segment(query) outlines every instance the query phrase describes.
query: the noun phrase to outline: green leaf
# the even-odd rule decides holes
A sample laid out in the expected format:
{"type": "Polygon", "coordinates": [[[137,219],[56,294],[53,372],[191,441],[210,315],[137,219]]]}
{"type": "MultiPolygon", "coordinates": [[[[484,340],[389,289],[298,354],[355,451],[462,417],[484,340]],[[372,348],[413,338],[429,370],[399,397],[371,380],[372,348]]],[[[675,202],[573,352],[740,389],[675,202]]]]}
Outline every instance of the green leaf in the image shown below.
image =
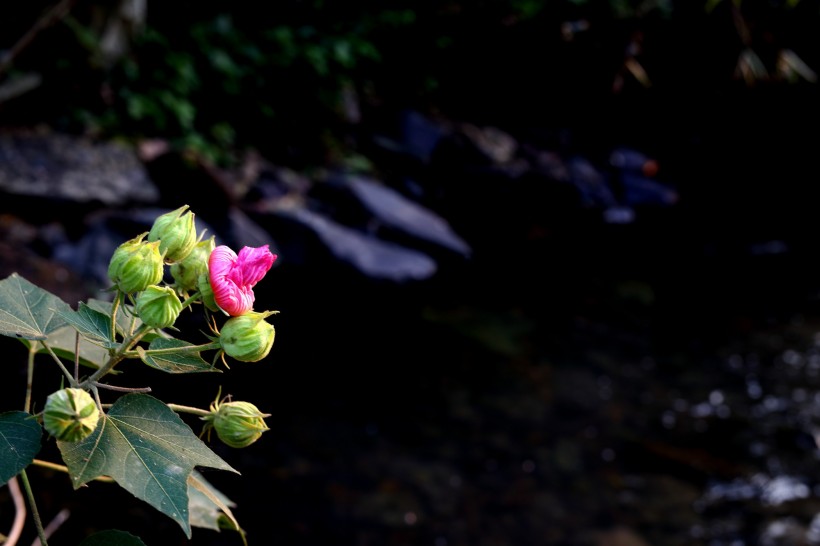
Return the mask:
{"type": "MultiPolygon", "coordinates": [[[[50,333],[45,342],[30,340],[21,340],[28,348],[35,347],[36,353],[48,353],[43,343],[47,343],[57,356],[73,363],[75,352],[77,330],[72,326],[67,324],[62,327],[50,333]]],[[[81,336],[79,342],[80,364],[88,367],[99,368],[109,357],[108,350],[93,343],[81,336]]],[[[115,369],[112,373],[118,373],[115,369]]]]}
{"type": "Polygon", "coordinates": [[[207,447],[179,417],[160,400],[145,394],[128,394],[119,398],[101,420],[96,429],[90,436],[77,443],[57,442],[72,479],[75,489],[100,476],[110,476],[122,487],[179,523],[189,539],[191,535],[188,504],[188,479],[195,466],[208,467],[239,473],[207,447]]]}
{"type": "Polygon", "coordinates": [[[222,372],[201,358],[200,353],[182,349],[195,346],[190,343],[175,339],[156,338],[149,344],[149,353],[138,346],[137,350],[143,362],[147,365],[165,372],[174,374],[204,372],[222,372]],[[150,354],[150,350],[163,350],[166,349],[181,349],[180,351],[160,354],[150,354]]]}
{"type": "MultiPolygon", "coordinates": [[[[133,306],[127,305],[120,305],[117,316],[117,330],[119,334],[124,336],[131,333],[132,327],[132,320],[134,320],[133,329],[135,329],[141,325],[141,321],[138,317],[134,317],[134,311],[133,306]]],[[[87,301],[87,305],[90,309],[102,313],[110,318],[113,308],[113,303],[108,301],[91,298],[87,301]]]]}
{"type": "Polygon", "coordinates": [[[65,322],[58,313],[62,312],[72,312],[71,307],[58,297],[32,283],[15,273],[0,281],[0,335],[33,340],[45,340],[49,333],[63,326],[65,322]]]}
{"type": "MultiPolygon", "coordinates": [[[[117,314],[117,333],[124,337],[131,335],[138,328],[144,323],[135,314],[134,306],[121,304],[117,314]]],[[[110,318],[113,308],[113,303],[111,302],[92,298],[87,301],[88,307],[105,315],[110,318]]],[[[141,339],[144,341],[150,341],[158,337],[170,338],[171,336],[162,331],[150,331],[141,339]]]]}
{"type": "Polygon", "coordinates": [[[82,541],[79,546],[145,546],[141,539],[127,532],[116,530],[107,530],[92,534],[82,541]]]}
{"type": "Polygon", "coordinates": [[[13,411],[0,414],[0,485],[5,484],[29,465],[40,450],[41,444],[42,428],[38,422],[31,414],[20,411],[13,411]]]}
{"type": "Polygon", "coordinates": [[[218,531],[223,528],[220,524],[221,518],[227,518],[231,529],[240,530],[239,525],[230,509],[237,505],[211,484],[198,472],[194,470],[188,480],[190,524],[195,527],[206,528],[218,531]]]}
{"type": "Polygon", "coordinates": [[[79,331],[82,336],[91,342],[105,348],[114,348],[119,347],[118,343],[112,341],[111,322],[110,316],[102,312],[96,310],[81,301],[76,312],[71,309],[57,311],[59,315],[67,322],[79,331]]]}

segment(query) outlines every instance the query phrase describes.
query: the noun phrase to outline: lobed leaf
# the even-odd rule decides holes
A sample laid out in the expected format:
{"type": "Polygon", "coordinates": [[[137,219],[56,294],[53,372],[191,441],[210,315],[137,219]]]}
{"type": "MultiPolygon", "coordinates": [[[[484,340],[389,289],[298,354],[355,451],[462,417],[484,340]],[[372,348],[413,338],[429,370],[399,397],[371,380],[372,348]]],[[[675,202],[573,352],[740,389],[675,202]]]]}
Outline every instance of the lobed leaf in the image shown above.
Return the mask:
{"type": "MultiPolygon", "coordinates": [[[[50,333],[45,341],[29,340],[20,340],[30,349],[34,346],[36,353],[47,353],[44,343],[48,345],[58,357],[73,362],[75,357],[76,337],[78,332],[72,325],[66,324],[60,328],[50,333]]],[[[109,359],[108,350],[89,341],[81,335],[79,342],[80,364],[93,368],[98,368],[109,359]]]]}
{"type": "Polygon", "coordinates": [[[69,313],[73,312],[70,306],[55,295],[33,284],[17,274],[15,273],[0,281],[0,335],[32,340],[44,340],[52,332],[65,324],[62,313],[69,313]]]}
{"type": "Polygon", "coordinates": [[[10,479],[18,474],[30,464],[40,450],[41,444],[42,429],[39,423],[31,414],[21,411],[13,411],[0,414],[0,485],[7,483],[10,479]]]}
{"type": "Polygon", "coordinates": [[[180,418],[160,400],[145,394],[128,394],[119,398],[101,420],[96,429],[90,436],[77,443],[57,442],[75,489],[100,476],[110,476],[123,488],[176,521],[189,539],[191,535],[189,511],[188,480],[195,466],[238,472],[206,446],[180,418]]]}
{"type": "Polygon", "coordinates": [[[152,354],[138,347],[137,350],[143,362],[147,365],[165,372],[174,374],[204,372],[222,372],[204,360],[199,353],[184,349],[194,345],[178,339],[155,338],[149,345],[149,351],[157,349],[180,349],[179,352],[175,352],[159,354],[152,354]]]}
{"type": "Polygon", "coordinates": [[[93,343],[105,348],[115,348],[120,345],[112,339],[111,320],[109,315],[91,308],[86,303],[80,302],[76,311],[69,308],[57,311],[61,318],[79,331],[83,337],[93,343]]]}

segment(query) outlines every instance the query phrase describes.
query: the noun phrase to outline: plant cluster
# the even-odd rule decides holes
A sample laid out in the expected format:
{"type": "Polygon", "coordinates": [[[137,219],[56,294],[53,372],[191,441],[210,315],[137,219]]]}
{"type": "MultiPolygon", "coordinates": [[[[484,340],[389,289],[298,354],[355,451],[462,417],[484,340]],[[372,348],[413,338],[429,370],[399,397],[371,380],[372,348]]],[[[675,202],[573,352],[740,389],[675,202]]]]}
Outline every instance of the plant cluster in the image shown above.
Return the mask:
{"type": "MultiPolygon", "coordinates": [[[[231,359],[242,362],[257,362],[269,356],[276,330],[266,319],[276,311],[254,311],[254,286],[267,274],[276,259],[267,246],[241,249],[238,253],[196,233],[194,215],[186,205],[156,218],[151,230],[121,244],[112,254],[108,269],[113,300],[90,299],[79,303],[76,309],[15,273],[0,282],[0,334],[21,340],[28,349],[28,370],[24,409],[0,413],[0,484],[22,480],[42,546],[46,546],[48,537],[38,515],[34,495],[25,469],[33,465],[66,471],[75,490],[94,480],[112,481],[177,522],[189,539],[193,527],[234,529],[244,536],[225,498],[197,472],[196,466],[237,472],[200,438],[213,433],[230,448],[251,446],[267,430],[266,415],[251,403],[218,396],[208,409],[163,402],[149,394],[150,387],[133,388],[116,385],[111,379],[124,372],[116,367],[130,358],[163,372],[174,374],[222,371],[217,367],[231,359]],[[210,329],[203,344],[194,344],[176,338],[175,324],[183,310],[198,308],[204,313],[210,329]],[[62,387],[49,395],[41,405],[32,400],[36,355],[48,355],[55,366],[36,369],[62,373],[62,387]],[[42,448],[43,429],[56,444],[64,464],[36,459],[42,448]],[[198,416],[204,425],[199,436],[181,419],[180,412],[198,416]],[[210,362],[201,357],[207,350],[215,353],[210,362]]],[[[140,539],[122,531],[111,530],[89,536],[82,544],[143,544],[140,539]]],[[[11,531],[5,544],[14,544],[20,529],[11,531]]]]}

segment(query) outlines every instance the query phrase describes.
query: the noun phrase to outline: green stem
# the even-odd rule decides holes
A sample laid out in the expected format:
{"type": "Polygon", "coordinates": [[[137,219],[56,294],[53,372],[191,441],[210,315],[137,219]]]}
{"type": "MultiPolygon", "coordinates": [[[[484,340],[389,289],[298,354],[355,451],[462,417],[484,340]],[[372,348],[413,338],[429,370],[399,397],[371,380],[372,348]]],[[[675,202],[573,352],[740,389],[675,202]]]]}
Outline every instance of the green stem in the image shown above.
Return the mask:
{"type": "Polygon", "coordinates": [[[112,343],[116,343],[116,337],[117,315],[119,308],[122,295],[121,291],[117,288],[114,299],[112,303],[111,318],[111,339],[112,343]]]}
{"type": "Polygon", "coordinates": [[[143,323],[133,335],[125,339],[118,349],[109,357],[108,361],[99,368],[90,376],[83,381],[79,386],[83,387],[91,385],[96,382],[102,377],[111,371],[117,364],[128,356],[130,356],[128,352],[148,333],[151,328],[143,323]]]}
{"type": "MultiPolygon", "coordinates": [[[[166,348],[162,349],[154,349],[144,350],[142,354],[149,355],[174,354],[182,352],[200,352],[213,349],[217,349],[221,347],[219,342],[206,343],[208,344],[166,348]]],[[[139,356],[137,352],[128,352],[124,356],[135,357],[139,356]]]]}
{"type": "Polygon", "coordinates": [[[61,370],[68,379],[71,386],[75,388],[76,384],[73,374],[68,370],[57,355],[53,351],[45,342],[46,341],[41,341],[42,345],[45,347],[56,363],[61,370]]]}
{"type": "Polygon", "coordinates": [[[27,381],[24,405],[24,411],[30,414],[33,385],[34,359],[36,352],[33,345],[30,349],[28,354],[27,371],[27,381]]]}
{"type": "MultiPolygon", "coordinates": [[[[69,469],[66,466],[51,462],[38,459],[34,459],[32,462],[33,465],[57,471],[66,473],[70,473],[69,469]]],[[[93,480],[109,483],[114,482],[113,478],[106,476],[98,476],[93,480]]]]}
{"type": "Polygon", "coordinates": [[[193,303],[201,299],[201,295],[198,291],[195,294],[189,297],[184,301],[182,303],[182,307],[183,309],[189,306],[193,303]]]}
{"type": "Polygon", "coordinates": [[[33,518],[37,531],[42,546],[47,546],[47,541],[45,532],[36,504],[32,489],[25,470],[25,469],[20,472],[21,480],[27,495],[33,518]]]}
{"type": "Polygon", "coordinates": [[[203,410],[198,408],[187,406],[169,403],[166,405],[172,410],[176,412],[187,413],[200,416],[207,416],[211,414],[211,411],[203,410]]]}

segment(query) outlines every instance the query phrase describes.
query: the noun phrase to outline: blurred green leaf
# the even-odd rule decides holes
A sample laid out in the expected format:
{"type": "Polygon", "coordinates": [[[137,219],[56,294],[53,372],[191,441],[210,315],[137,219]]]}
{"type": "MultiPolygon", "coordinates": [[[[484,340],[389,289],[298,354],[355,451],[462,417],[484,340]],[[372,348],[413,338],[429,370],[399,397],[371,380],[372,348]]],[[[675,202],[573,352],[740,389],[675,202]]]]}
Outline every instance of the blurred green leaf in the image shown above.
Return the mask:
{"type": "Polygon", "coordinates": [[[7,483],[10,479],[18,474],[30,464],[40,450],[41,444],[42,429],[39,423],[31,414],[20,411],[12,411],[10,412],[0,413],[0,485],[7,483]]]}

